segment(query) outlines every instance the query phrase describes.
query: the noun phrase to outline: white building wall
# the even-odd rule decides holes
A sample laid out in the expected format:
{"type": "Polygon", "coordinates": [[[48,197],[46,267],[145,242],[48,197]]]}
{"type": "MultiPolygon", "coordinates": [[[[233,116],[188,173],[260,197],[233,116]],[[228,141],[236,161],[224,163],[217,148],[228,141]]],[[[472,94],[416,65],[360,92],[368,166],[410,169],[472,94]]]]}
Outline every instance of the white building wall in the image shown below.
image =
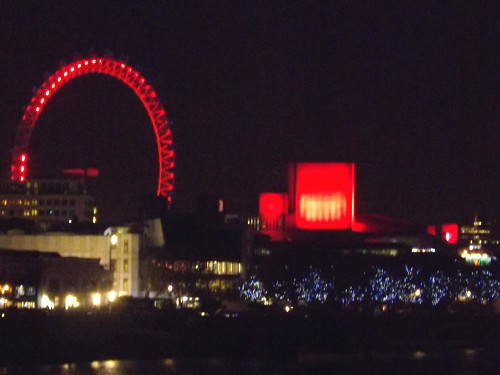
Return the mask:
{"type": "Polygon", "coordinates": [[[109,267],[109,263],[110,252],[115,265],[114,270],[114,289],[118,292],[122,292],[135,297],[139,296],[140,289],[139,268],[139,258],[140,238],[140,234],[122,233],[117,234],[118,240],[117,244],[112,248],[109,235],[88,235],[66,234],[51,233],[40,235],[0,235],[0,249],[6,249],[24,251],[34,250],[44,252],[56,252],[65,257],[94,258],[99,258],[101,266],[109,267]]]}

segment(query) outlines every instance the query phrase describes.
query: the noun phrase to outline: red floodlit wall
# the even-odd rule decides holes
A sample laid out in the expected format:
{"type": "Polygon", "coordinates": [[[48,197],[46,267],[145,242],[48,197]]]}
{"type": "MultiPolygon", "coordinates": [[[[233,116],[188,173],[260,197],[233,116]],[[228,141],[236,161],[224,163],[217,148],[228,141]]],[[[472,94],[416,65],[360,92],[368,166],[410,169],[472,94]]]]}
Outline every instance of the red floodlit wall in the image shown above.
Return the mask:
{"type": "Polygon", "coordinates": [[[259,199],[260,226],[263,231],[279,231],[284,229],[287,210],[287,203],[288,201],[287,194],[281,193],[261,193],[259,199]]]}
{"type": "Polygon", "coordinates": [[[354,163],[297,163],[294,168],[295,216],[296,227],[300,229],[350,229],[353,223],[354,209],[354,163]]]}
{"type": "Polygon", "coordinates": [[[442,235],[442,239],[448,243],[452,244],[456,244],[458,241],[458,225],[454,223],[448,223],[446,224],[442,224],[441,231],[442,235]]]}
{"type": "Polygon", "coordinates": [[[436,236],[436,226],[434,225],[428,225],[427,228],[427,234],[431,235],[436,236]]]}

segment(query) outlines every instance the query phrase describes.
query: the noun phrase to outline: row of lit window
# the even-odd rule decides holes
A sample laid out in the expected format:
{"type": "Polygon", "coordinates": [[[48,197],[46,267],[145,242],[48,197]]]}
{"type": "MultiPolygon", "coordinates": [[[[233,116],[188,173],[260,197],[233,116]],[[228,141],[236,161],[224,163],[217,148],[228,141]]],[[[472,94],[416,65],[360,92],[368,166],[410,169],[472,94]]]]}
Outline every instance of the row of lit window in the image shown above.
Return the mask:
{"type": "MultiPolygon", "coordinates": [[[[21,210],[17,211],[17,216],[31,217],[38,216],[44,216],[65,217],[72,217],[76,214],[74,210],[67,211],[69,210],[47,210],[29,209],[21,210]]],[[[8,211],[4,210],[1,210],[0,213],[1,216],[15,216],[16,212],[12,210],[8,211]]]]}
{"type": "Polygon", "coordinates": [[[399,250],[390,248],[388,249],[346,249],[341,252],[346,255],[355,255],[353,254],[362,255],[366,255],[387,256],[396,256],[398,255],[398,251],[399,250]]]}
{"type": "Polygon", "coordinates": [[[185,272],[189,271],[197,273],[205,273],[217,275],[238,275],[242,273],[242,264],[237,262],[221,261],[192,262],[188,261],[174,261],[173,264],[166,262],[164,263],[153,260],[153,264],[155,264],[160,267],[164,267],[175,272],[185,272]]]}
{"type": "Polygon", "coordinates": [[[461,233],[464,234],[490,234],[490,230],[488,229],[478,229],[474,227],[462,227],[461,229],[461,233]]]}
{"type": "Polygon", "coordinates": [[[46,206],[44,205],[51,206],[68,206],[73,207],[77,204],[75,200],[59,199],[48,199],[46,200],[42,199],[38,200],[34,199],[32,200],[24,199],[26,200],[18,199],[2,199],[2,206],[46,206]]]}

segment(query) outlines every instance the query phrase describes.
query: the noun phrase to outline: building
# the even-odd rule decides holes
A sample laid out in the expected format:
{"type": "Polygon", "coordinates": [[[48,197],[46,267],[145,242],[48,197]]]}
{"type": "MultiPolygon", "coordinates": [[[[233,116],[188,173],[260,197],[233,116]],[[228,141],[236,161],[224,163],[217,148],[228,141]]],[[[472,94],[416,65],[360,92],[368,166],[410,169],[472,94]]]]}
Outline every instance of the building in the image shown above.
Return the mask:
{"type": "Polygon", "coordinates": [[[21,308],[63,308],[82,307],[91,308],[105,303],[108,293],[111,289],[111,274],[100,265],[98,259],[63,257],[56,253],[48,252],[28,251],[0,250],[0,309],[12,307],[21,308]]]}
{"type": "Polygon", "coordinates": [[[21,251],[38,251],[42,253],[56,253],[63,257],[88,258],[100,260],[98,264],[113,272],[113,283],[112,290],[119,295],[127,295],[136,297],[140,295],[139,260],[140,234],[130,232],[129,228],[110,228],[104,235],[95,235],[48,232],[41,234],[14,234],[0,235],[0,249],[5,249],[21,251]]]}
{"type": "Polygon", "coordinates": [[[460,226],[460,230],[458,242],[463,246],[468,246],[472,249],[475,248],[483,248],[496,249],[500,243],[499,237],[495,230],[495,225],[491,222],[484,222],[480,220],[476,216],[473,221],[473,225],[464,225],[460,226]]]}
{"type": "Polygon", "coordinates": [[[96,223],[98,219],[98,212],[94,198],[89,192],[86,180],[82,177],[65,177],[67,178],[30,180],[26,182],[4,180],[0,182],[0,218],[20,218],[34,220],[43,230],[74,222],[83,222],[96,223]]]}
{"type": "Polygon", "coordinates": [[[170,212],[165,214],[162,220],[165,246],[149,246],[145,248],[141,260],[141,275],[143,275],[143,290],[148,297],[170,299],[180,305],[187,303],[193,307],[189,298],[205,297],[205,301],[214,297],[226,296],[236,292],[244,273],[244,267],[242,260],[248,241],[247,225],[242,225],[239,221],[229,223],[224,221],[223,206],[219,198],[208,196],[202,196],[198,202],[196,213],[191,214],[170,212]]]}

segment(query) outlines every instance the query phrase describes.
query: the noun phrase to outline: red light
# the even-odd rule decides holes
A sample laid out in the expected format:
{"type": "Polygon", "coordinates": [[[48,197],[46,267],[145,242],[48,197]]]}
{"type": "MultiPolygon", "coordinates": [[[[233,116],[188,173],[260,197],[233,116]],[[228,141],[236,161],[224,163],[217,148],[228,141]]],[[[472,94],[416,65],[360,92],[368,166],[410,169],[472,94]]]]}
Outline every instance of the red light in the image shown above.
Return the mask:
{"type": "Polygon", "coordinates": [[[436,226],[434,225],[430,225],[428,226],[427,227],[427,234],[435,236],[436,234],[436,226]]]}
{"type": "Polygon", "coordinates": [[[20,179],[21,182],[23,182],[25,178],[23,177],[25,176],[21,176],[20,179]]]}
{"type": "Polygon", "coordinates": [[[27,156],[26,154],[22,154],[20,157],[21,162],[23,162],[23,163],[27,160],[27,156]]]}
{"type": "Polygon", "coordinates": [[[287,195],[282,193],[261,193],[259,199],[259,213],[262,215],[273,215],[286,214],[287,210],[287,195]]]}
{"type": "Polygon", "coordinates": [[[286,193],[261,193],[259,199],[259,210],[260,228],[263,233],[270,235],[272,240],[278,240],[283,236],[279,235],[284,231],[286,224],[286,218],[288,210],[288,197],[286,193]]]}
{"type": "Polygon", "coordinates": [[[442,224],[442,239],[446,242],[452,244],[456,244],[458,241],[458,225],[453,223],[442,224]]]}
{"type": "Polygon", "coordinates": [[[20,170],[23,174],[25,170],[25,168],[26,167],[22,166],[21,165],[20,170]]]}
{"type": "Polygon", "coordinates": [[[366,232],[369,230],[369,226],[367,224],[359,222],[353,222],[352,227],[352,231],[355,232],[366,232]]]}
{"type": "MultiPolygon", "coordinates": [[[[50,96],[54,94],[58,88],[78,74],[93,73],[102,73],[116,78],[129,86],[141,101],[149,117],[154,128],[158,153],[159,171],[157,189],[157,194],[169,198],[172,191],[174,174],[172,170],[174,165],[173,160],[172,139],[169,124],[162,105],[156,97],[153,89],[149,85],[146,92],[142,84],[146,81],[140,74],[126,64],[109,58],[92,58],[94,59],[77,61],[70,65],[64,66],[51,76],[45,82],[31,99],[31,104],[27,106],[22,118],[21,127],[29,132],[18,132],[18,136],[15,148],[12,152],[14,159],[13,164],[16,168],[11,173],[15,180],[20,180],[20,173],[19,168],[21,164],[16,158],[28,149],[31,132],[38,118],[38,114],[43,110],[43,106],[50,96]],[[89,67],[92,63],[92,69],[83,69],[75,74],[70,74],[83,67],[89,67]],[[129,71],[131,74],[122,74],[129,71]]],[[[26,172],[28,167],[24,166],[26,172]]]]}
{"type": "Polygon", "coordinates": [[[350,163],[300,163],[296,165],[295,192],[296,222],[297,227],[303,229],[350,229],[353,221],[354,207],[354,164],[350,163]]]}

